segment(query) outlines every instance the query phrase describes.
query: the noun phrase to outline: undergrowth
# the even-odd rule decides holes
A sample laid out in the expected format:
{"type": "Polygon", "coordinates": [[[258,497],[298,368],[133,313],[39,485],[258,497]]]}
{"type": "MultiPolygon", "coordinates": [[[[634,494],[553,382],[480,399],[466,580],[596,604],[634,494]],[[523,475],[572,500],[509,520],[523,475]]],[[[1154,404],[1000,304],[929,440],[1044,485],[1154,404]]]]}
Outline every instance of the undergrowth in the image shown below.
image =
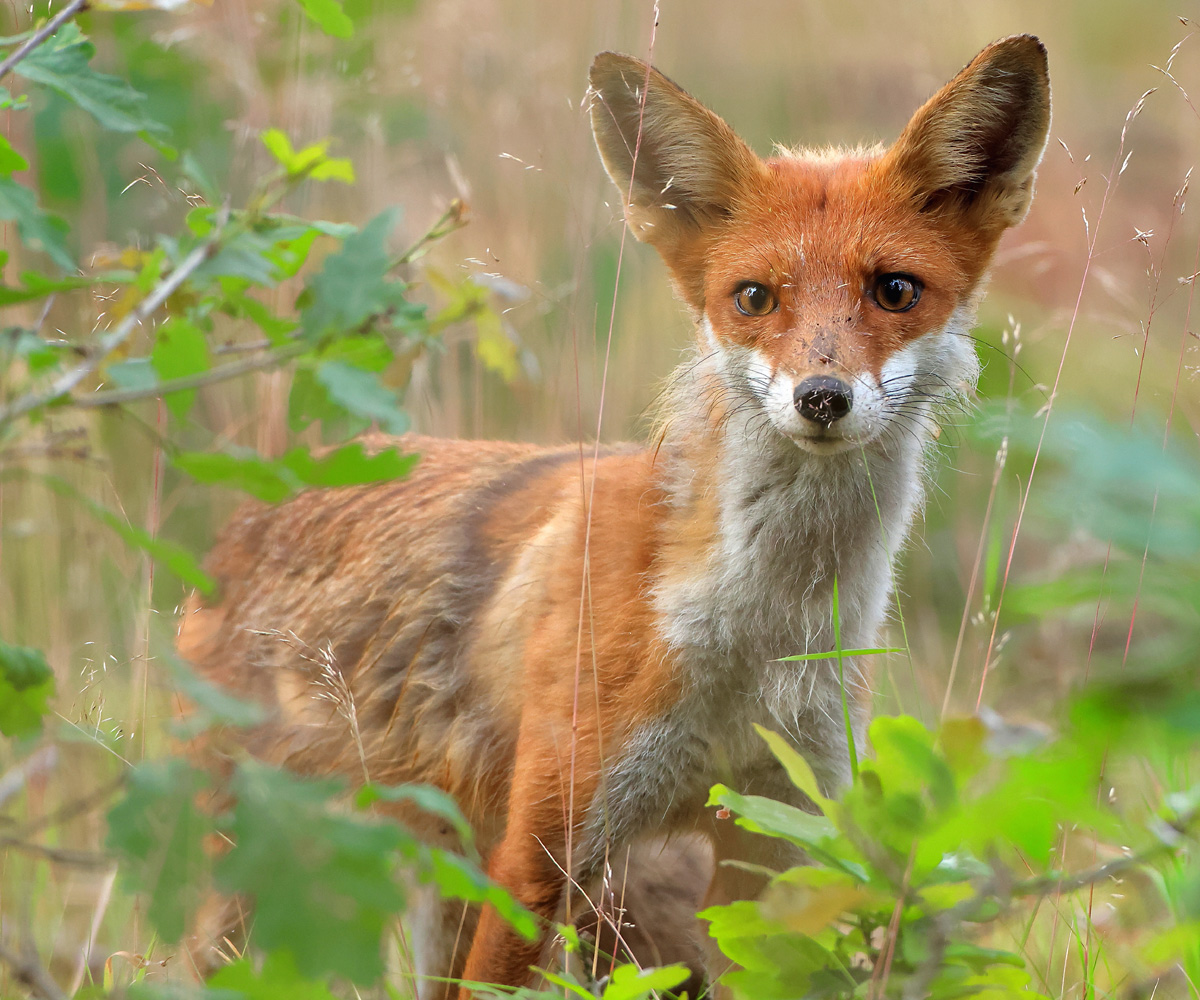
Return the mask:
{"type": "MultiPolygon", "coordinates": [[[[1007,582],[1017,530],[1007,540],[985,525],[975,566],[993,639],[1001,603],[1010,621],[1094,615],[1123,598],[1154,638],[1136,663],[1123,651],[1087,649],[1086,677],[1045,726],[1007,721],[981,706],[988,667],[1000,650],[988,642],[975,716],[943,715],[936,725],[903,714],[877,717],[853,784],[834,800],[823,797],[804,759],[776,733],[760,733],[814,808],[806,812],[717,785],[709,805],[748,830],[801,846],[811,864],[775,874],[764,897],[702,912],[723,954],[738,965],[721,982],[742,998],[1061,996],[1070,987],[1081,997],[1200,997],[1200,872],[1195,863],[1200,787],[1193,776],[1200,701],[1194,679],[1200,636],[1200,462],[1196,446],[1075,413],[1031,413],[1012,400],[983,408],[964,425],[965,447],[997,456],[997,480],[1006,464],[1028,488],[1040,462],[1042,519],[1104,545],[1042,581],[1007,582]]],[[[385,211],[361,226],[304,218],[280,207],[306,185],[354,183],[354,166],[321,142],[297,148],[281,129],[257,137],[275,165],[238,200],[221,191],[127,80],[98,71],[74,2],[37,28],[3,40],[5,81],[0,110],[21,116],[44,90],[84,111],[101,131],[139,135],[188,204],[177,225],[78,263],[66,223],[41,205],[35,185],[16,179],[29,162],[0,135],[0,218],[16,227],[22,273],[0,290],[8,318],[0,334],[0,465],[5,483],[37,483],[150,561],[149,593],[166,578],[206,593],[212,585],[190,549],[160,533],[161,511],[141,528],[119,506],[90,496],[61,466],[87,460],[88,414],[120,412],[152,442],[155,471],[277,502],[305,489],[402,477],[415,459],[392,448],[370,453],[355,438],[370,425],[395,433],[408,427],[403,395],[418,360],[446,350],[446,333],[467,329],[480,366],[504,380],[515,377],[520,353],[492,288],[467,276],[455,281],[421,266],[428,249],[465,222],[463,205],[451,202],[411,247],[392,249],[396,212],[385,211]],[[273,456],[235,445],[191,419],[198,391],[265,371],[287,371],[288,447],[273,456]],[[74,296],[105,304],[93,330],[56,330],[48,320],[58,300],[74,296]],[[435,308],[414,301],[416,280],[436,290],[435,308]]],[[[125,733],[96,699],[71,720],[53,709],[68,697],[44,650],[0,641],[0,730],[8,739],[1,778],[0,989],[53,999],[123,995],[271,998],[410,995],[402,917],[411,892],[424,885],[460,901],[491,904],[530,937],[535,921],[487,877],[456,804],[433,789],[311,780],[244,759],[230,778],[236,805],[224,811],[197,806],[213,779],[145,731],[151,660],[142,659],[142,733],[125,733]],[[33,918],[48,866],[97,875],[104,886],[85,949],[66,982],[49,951],[55,934],[33,918]],[[200,985],[180,944],[211,887],[255,902],[248,950],[230,941],[226,964],[200,985]],[[41,795],[58,759],[99,754],[110,780],[48,812],[20,810],[41,795]],[[400,798],[433,812],[461,832],[463,853],[436,850],[371,808],[400,798]],[[130,945],[91,958],[112,893],[122,894],[130,945]],[[104,851],[72,848],[67,831],[73,822],[103,823],[104,851]]],[[[632,1000],[678,987],[688,970],[607,965],[598,983],[569,961],[520,995],[632,1000]]],[[[186,699],[171,738],[192,740],[212,726],[253,726],[256,712],[200,681],[159,649],[155,681],[186,699]]],[[[349,4],[298,0],[313,26],[338,39],[354,33],[349,4]]],[[[91,2],[96,19],[156,4],[91,2]]],[[[102,682],[106,651],[97,650],[81,698],[102,682]]],[[[567,955],[586,949],[570,925],[556,929],[567,955]]]]}

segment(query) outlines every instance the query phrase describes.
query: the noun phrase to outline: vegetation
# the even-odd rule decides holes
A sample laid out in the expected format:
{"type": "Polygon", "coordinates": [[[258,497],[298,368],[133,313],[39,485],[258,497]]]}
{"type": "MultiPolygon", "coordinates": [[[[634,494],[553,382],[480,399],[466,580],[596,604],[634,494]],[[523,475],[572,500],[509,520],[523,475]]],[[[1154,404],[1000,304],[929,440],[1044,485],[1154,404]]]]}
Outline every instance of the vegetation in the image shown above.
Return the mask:
{"type": "MultiPolygon", "coordinates": [[[[394,448],[368,454],[354,438],[367,427],[551,438],[633,432],[647,370],[665,371],[686,330],[654,264],[623,265],[582,116],[561,79],[579,80],[592,50],[662,44],[661,63],[708,58],[719,76],[735,64],[796,81],[738,113],[741,92],[772,93],[743,68],[729,94],[699,92],[753,138],[852,139],[847,120],[888,133],[927,89],[994,35],[1037,29],[1051,47],[1058,120],[1033,215],[1006,252],[979,338],[987,366],[976,411],[952,416],[922,538],[904,567],[868,754],[838,801],[823,799],[805,762],[775,734],[762,733],[819,816],[716,786],[710,803],[745,828],[802,845],[813,864],[778,874],[765,897],[704,912],[722,952],[741,966],[723,981],[744,997],[1200,997],[1200,789],[1196,777],[1200,705],[1200,371],[1191,314],[1199,258],[1186,207],[1199,116],[1189,95],[1200,68],[1193,23],[1120,3],[1063,3],[1065,22],[1013,23],[988,5],[971,6],[981,33],[940,39],[937,52],[900,62],[890,36],[862,38],[863,4],[762,3],[760,52],[713,55],[712,20],[666,9],[656,36],[648,6],[597,37],[578,13],[562,19],[563,58],[547,45],[545,11],[516,11],[505,34],[490,10],[375,0],[79,0],[13,14],[0,45],[0,309],[0,995],[295,997],[412,995],[400,915],[415,884],[494,906],[530,934],[533,920],[485,877],[455,804],[428,788],[343,787],[241,761],[232,778],[238,805],[226,812],[197,808],[211,778],[179,757],[176,745],[213,725],[249,726],[255,711],[196,679],[172,654],[173,612],[188,588],[211,587],[197,557],[240,493],[279,502],[302,488],[396,478],[415,460],[394,448]],[[256,900],[251,948],[198,985],[178,944],[211,884],[256,900]],[[433,849],[370,811],[375,802],[409,797],[462,830],[465,856],[433,849]],[[789,19],[814,58],[798,68],[781,26],[789,19]]],[[[677,987],[685,969],[590,968],[567,961],[538,994],[630,1000],[677,987]]],[[[583,947],[565,926],[563,951],[583,947]]]]}

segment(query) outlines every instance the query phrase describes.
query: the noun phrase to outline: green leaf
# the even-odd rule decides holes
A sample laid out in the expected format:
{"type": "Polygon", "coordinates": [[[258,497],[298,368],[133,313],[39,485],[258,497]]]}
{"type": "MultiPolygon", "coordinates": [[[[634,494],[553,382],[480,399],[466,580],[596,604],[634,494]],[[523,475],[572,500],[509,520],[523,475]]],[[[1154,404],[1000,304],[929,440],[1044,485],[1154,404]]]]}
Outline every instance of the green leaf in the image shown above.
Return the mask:
{"type": "Polygon", "coordinates": [[[361,442],[353,442],[315,459],[307,449],[300,447],[291,450],[278,460],[268,460],[252,452],[224,453],[181,452],[173,455],[172,462],[199,482],[221,485],[246,492],[268,503],[278,503],[306,486],[332,487],[364,484],[404,477],[415,465],[419,456],[402,454],[393,447],[368,456],[361,442]]]}
{"type": "Polygon", "coordinates": [[[147,116],[144,109],[147,98],[121,78],[97,72],[90,67],[89,62],[95,52],[94,46],[82,35],[77,24],[69,22],[45,43],[32,51],[19,65],[18,72],[28,80],[39,83],[55,91],[93,116],[100,125],[108,130],[129,133],[143,132],[162,135],[168,131],[165,126],[147,116]]]}
{"type": "MultiPolygon", "coordinates": [[[[160,380],[165,380],[189,376],[208,370],[210,363],[207,342],[203,332],[194,324],[182,318],[176,317],[169,320],[158,329],[150,360],[160,380]]],[[[165,401],[175,418],[180,421],[185,420],[195,400],[196,389],[171,393],[165,397],[165,401]]]]}
{"type": "Polygon", "coordinates": [[[274,287],[281,276],[280,270],[271,258],[274,248],[271,241],[254,232],[239,232],[223,241],[217,252],[194,271],[191,280],[196,281],[221,277],[234,277],[243,278],[254,284],[266,287],[274,287]]]}
{"type": "MultiPolygon", "coordinates": [[[[777,658],[774,662],[793,662],[827,660],[836,660],[839,654],[837,650],[824,653],[813,653],[792,655],[777,658]]],[[[862,656],[901,653],[906,651],[902,648],[871,648],[867,649],[858,649],[842,650],[840,655],[844,658],[855,656],[862,656]]]]}
{"type": "Polygon", "coordinates": [[[46,253],[59,267],[68,272],[75,270],[75,263],[67,249],[65,241],[68,225],[60,218],[38,208],[34,194],[8,177],[0,177],[0,221],[15,222],[22,242],[32,249],[46,253]]]}
{"type": "Polygon", "coordinates": [[[837,829],[828,818],[811,814],[788,804],[760,796],[745,796],[733,791],[723,784],[713,785],[707,805],[724,805],[738,815],[738,825],[755,832],[788,839],[814,852],[823,851],[827,844],[837,837],[837,829]]]}
{"type": "Polygon", "coordinates": [[[282,130],[273,128],[263,131],[260,135],[260,139],[265,147],[282,167],[290,172],[295,159],[295,154],[289,138],[282,130]]]}
{"type": "Polygon", "coordinates": [[[368,428],[370,420],[348,414],[346,409],[333,400],[316,376],[316,368],[329,360],[338,360],[346,362],[355,368],[371,372],[381,372],[394,360],[393,352],[385,338],[379,334],[339,338],[322,347],[316,360],[304,359],[295,371],[288,403],[288,421],[292,430],[298,432],[317,420],[323,421],[326,436],[352,437],[368,428]]]}
{"type": "Polygon", "coordinates": [[[933,734],[917,719],[907,716],[881,716],[874,720],[869,729],[869,737],[876,754],[872,766],[881,781],[885,795],[907,793],[928,796],[937,809],[947,809],[955,800],[957,792],[953,773],[943,757],[935,750],[933,734]]]}
{"type": "Polygon", "coordinates": [[[149,358],[131,358],[127,361],[118,361],[105,367],[104,373],[117,384],[117,388],[149,393],[159,382],[149,358]]]}
{"type": "Polygon", "coordinates": [[[16,151],[4,136],[0,133],[0,177],[9,178],[13,172],[28,169],[28,163],[21,154],[16,151]]]}
{"type": "Polygon", "coordinates": [[[20,275],[22,286],[7,286],[0,283],[0,307],[38,299],[55,293],[87,288],[99,283],[126,283],[133,279],[129,272],[122,271],[108,272],[88,277],[76,275],[71,275],[58,279],[49,279],[36,271],[26,271],[20,275]]]}
{"type": "Polygon", "coordinates": [[[656,992],[670,990],[684,982],[692,974],[686,966],[676,964],[657,968],[640,969],[633,965],[622,965],[615,969],[602,995],[602,1000],[640,1000],[656,992]]]}
{"type": "Polygon", "coordinates": [[[11,645],[0,641],[0,734],[14,738],[37,734],[41,729],[43,716],[49,711],[48,702],[55,692],[54,676],[41,652],[35,649],[11,645]]]}
{"type": "Polygon", "coordinates": [[[768,745],[774,755],[784,767],[792,783],[803,792],[827,816],[833,803],[821,793],[819,784],[809,764],[789,742],[779,735],[755,723],[754,728],[768,745]]]}
{"type": "Polygon", "coordinates": [[[251,962],[244,958],[222,967],[208,979],[203,1000],[216,1000],[215,991],[229,991],[246,1000],[337,1000],[325,984],[301,975],[291,954],[285,951],[276,951],[268,954],[263,962],[261,973],[257,972],[251,962]]]}
{"type": "Polygon", "coordinates": [[[273,345],[281,346],[298,327],[293,319],[278,316],[265,304],[247,294],[250,284],[242,279],[227,277],[218,279],[225,298],[221,306],[221,310],[236,319],[248,319],[256,325],[273,345]]]}
{"type": "Polygon", "coordinates": [[[353,37],[353,23],[336,0],[298,0],[308,17],[330,35],[343,39],[353,37]]]}
{"type": "Polygon", "coordinates": [[[308,976],[339,975],[364,984],[376,981],[383,971],[381,941],[384,930],[405,901],[392,871],[395,849],[414,840],[393,824],[370,821],[340,812],[333,803],[342,788],[337,782],[306,780],[251,760],[240,764],[231,785],[237,801],[230,830],[236,844],[218,865],[217,882],[226,891],[246,894],[255,898],[254,940],[265,949],[289,951],[301,973],[308,976]]]}
{"type": "Polygon", "coordinates": [[[25,361],[28,366],[30,374],[36,376],[56,366],[59,362],[62,346],[49,344],[31,330],[15,330],[14,338],[9,349],[12,355],[25,361]]]}
{"type": "Polygon", "coordinates": [[[387,315],[404,304],[405,284],[387,278],[392,265],[387,246],[387,239],[395,223],[396,210],[388,209],[378,215],[359,231],[345,240],[340,250],[326,258],[321,271],[310,280],[305,294],[309,301],[301,315],[301,328],[305,337],[315,341],[330,335],[357,331],[374,317],[387,315]]]}
{"type": "Polygon", "coordinates": [[[258,704],[210,683],[202,678],[181,660],[171,654],[158,660],[159,664],[164,664],[170,676],[170,689],[183,695],[189,705],[189,713],[179,726],[183,737],[187,738],[215,725],[249,727],[264,720],[266,713],[258,704]]]}
{"type": "MultiPolygon", "coordinates": [[[[571,976],[559,974],[549,970],[539,970],[540,975],[549,983],[557,986],[583,1000],[594,1000],[594,996],[571,976]]],[[[498,987],[487,984],[480,984],[464,979],[463,984],[472,990],[475,995],[482,995],[497,998],[503,996],[498,987]]],[[[542,1000],[541,996],[536,1000],[542,1000]]]]}
{"type": "Polygon", "coordinates": [[[0,110],[10,109],[13,110],[25,110],[28,106],[28,98],[24,94],[14,98],[6,87],[0,86],[0,110]]]}
{"type": "Polygon", "coordinates": [[[328,393],[318,381],[313,368],[302,365],[296,368],[288,398],[288,426],[294,432],[300,432],[316,421],[320,421],[328,427],[349,419],[355,424],[344,436],[352,436],[366,430],[370,423],[359,418],[349,418],[344,409],[332,401],[328,393]]]}
{"type": "Polygon", "coordinates": [[[400,408],[397,393],[382,384],[376,374],[360,369],[341,361],[334,360],[322,363],[316,370],[316,379],[326,390],[330,399],[349,413],[377,423],[385,430],[394,434],[403,434],[408,428],[407,417],[400,408]]]}
{"type": "Polygon", "coordinates": [[[309,171],[308,176],[313,179],[319,181],[337,180],[347,184],[354,184],[355,176],[351,160],[344,158],[326,158],[323,162],[319,163],[309,171]]]}
{"type": "Polygon", "coordinates": [[[153,536],[144,530],[130,524],[121,516],[98,503],[84,496],[63,480],[47,476],[42,480],[50,489],[77,502],[95,518],[106,525],[129,544],[141,549],[166,567],[188,585],[206,594],[211,593],[215,587],[215,581],[201,570],[194,555],[176,543],[153,536]]]}
{"type": "Polygon", "coordinates": [[[713,906],[699,912],[696,916],[710,923],[710,934],[724,945],[726,940],[741,937],[760,937],[778,934],[786,929],[781,923],[764,917],[757,902],[749,900],[739,900],[726,905],[713,906]]]}
{"type": "Polygon", "coordinates": [[[442,790],[430,785],[411,784],[391,786],[368,783],[361,788],[356,795],[355,802],[357,808],[364,811],[380,801],[392,803],[400,802],[413,804],[423,811],[448,821],[454,828],[463,846],[469,850],[473,845],[474,837],[471,827],[452,797],[442,790]]]}
{"type": "Polygon", "coordinates": [[[268,150],[292,177],[306,176],[318,181],[337,180],[351,184],[356,181],[351,160],[331,158],[327,155],[329,140],[312,144],[298,151],[294,150],[286,134],[277,129],[269,129],[261,134],[261,139],[268,150]]]}
{"type": "Polygon", "coordinates": [[[150,894],[149,916],[160,934],[167,941],[179,941],[204,895],[208,863],[203,844],[212,829],[211,820],[194,805],[198,793],[208,785],[206,776],[179,758],[138,764],[129,772],[126,796],[109,811],[107,845],[126,859],[120,871],[134,889],[150,894]]]}
{"type": "Polygon", "coordinates": [[[535,916],[523,907],[502,887],[493,881],[472,861],[455,852],[427,846],[412,840],[405,852],[406,858],[413,863],[422,882],[436,884],[441,895],[469,902],[489,904],[525,938],[531,940],[537,937],[539,928],[535,916]]]}
{"type": "Polygon", "coordinates": [[[393,447],[368,456],[361,442],[354,442],[315,458],[304,448],[292,449],[280,459],[279,464],[291,471],[305,485],[325,487],[356,485],[401,478],[407,475],[418,462],[419,456],[412,454],[403,454],[393,447]]]}
{"type": "Polygon", "coordinates": [[[303,487],[301,481],[282,466],[251,453],[237,454],[223,453],[181,452],[172,456],[173,464],[199,482],[220,485],[246,492],[259,499],[269,503],[278,503],[303,487]]]}

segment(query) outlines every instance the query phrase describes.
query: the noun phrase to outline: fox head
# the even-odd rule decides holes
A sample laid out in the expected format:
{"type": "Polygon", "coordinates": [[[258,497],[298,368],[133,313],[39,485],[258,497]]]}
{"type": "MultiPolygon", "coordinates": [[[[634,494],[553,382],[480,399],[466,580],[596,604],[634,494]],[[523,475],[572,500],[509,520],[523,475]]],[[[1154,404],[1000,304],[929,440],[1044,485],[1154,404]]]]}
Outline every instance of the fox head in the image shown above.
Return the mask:
{"type": "Polygon", "coordinates": [[[621,193],[629,226],[638,239],[655,246],[669,268],[677,292],[697,318],[702,352],[714,358],[724,381],[760,407],[773,428],[807,451],[822,455],[859,448],[927,412],[931,402],[971,388],[979,365],[966,336],[1001,233],[1022,220],[1032,200],[1035,171],[1046,144],[1051,113],[1046,51],[1038,39],[1024,34],[993,43],[918,110],[892,147],[841,152],[786,151],[763,161],[718,117],[652,67],[632,57],[602,52],[591,65],[591,124],[606,170],[621,193]]]}

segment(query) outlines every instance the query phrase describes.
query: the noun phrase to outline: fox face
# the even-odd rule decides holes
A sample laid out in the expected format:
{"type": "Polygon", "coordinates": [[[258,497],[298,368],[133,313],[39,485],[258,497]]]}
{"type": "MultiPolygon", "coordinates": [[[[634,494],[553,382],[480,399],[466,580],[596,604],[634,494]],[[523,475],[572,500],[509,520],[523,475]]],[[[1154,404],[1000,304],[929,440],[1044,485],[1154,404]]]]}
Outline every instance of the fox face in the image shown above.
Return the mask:
{"type": "Polygon", "coordinates": [[[1049,128],[1049,89],[1044,48],[1031,36],[1018,36],[992,44],[918,112],[893,147],[840,152],[793,150],[762,161],[717,117],[655,70],[629,57],[602,53],[592,66],[593,128],[606,167],[622,195],[633,234],[657,248],[671,271],[676,289],[696,317],[701,348],[719,371],[730,406],[756,407],[768,426],[806,452],[825,456],[925,430],[932,403],[971,388],[979,367],[967,338],[985,273],[1002,232],[1025,216],[1049,128]]]}

